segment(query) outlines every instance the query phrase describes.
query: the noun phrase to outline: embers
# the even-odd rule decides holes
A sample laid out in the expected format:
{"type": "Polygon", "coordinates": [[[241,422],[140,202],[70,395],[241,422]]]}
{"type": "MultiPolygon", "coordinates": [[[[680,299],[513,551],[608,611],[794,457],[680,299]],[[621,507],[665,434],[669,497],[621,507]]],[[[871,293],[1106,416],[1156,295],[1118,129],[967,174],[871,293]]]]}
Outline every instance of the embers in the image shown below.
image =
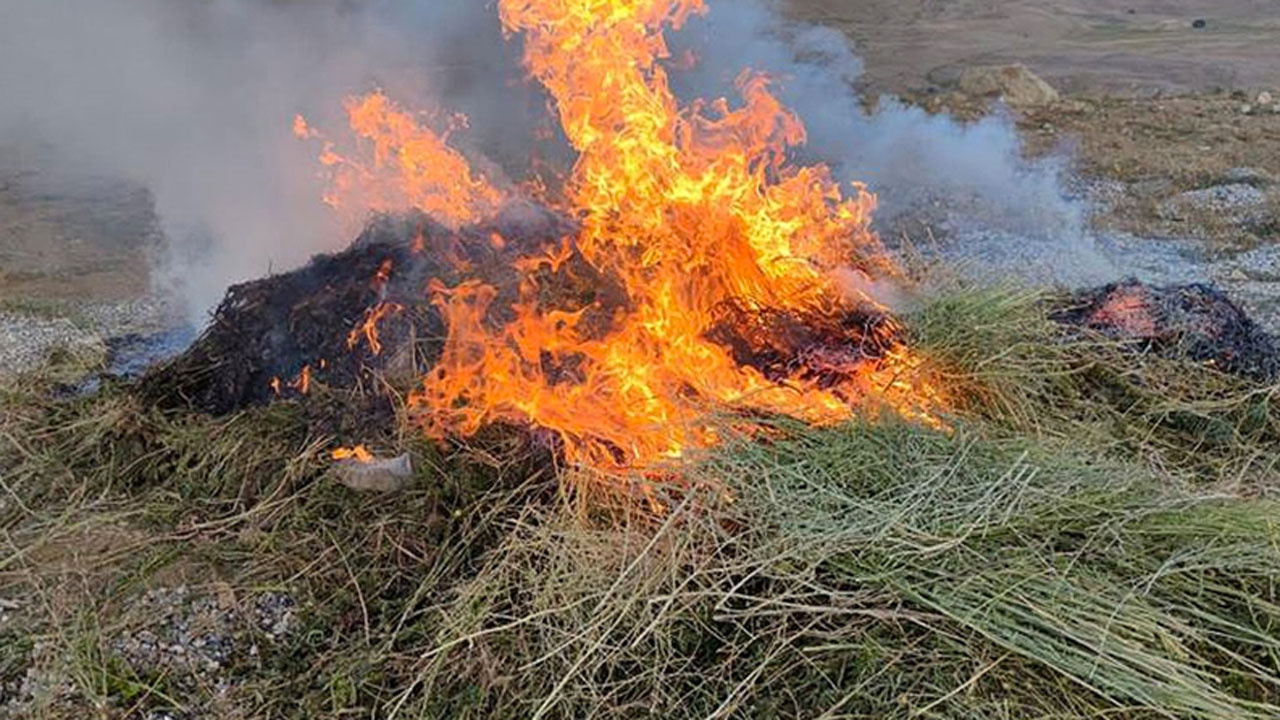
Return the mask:
{"type": "Polygon", "coordinates": [[[738,364],[755,368],[772,381],[779,382],[789,379],[813,380],[823,389],[837,386],[858,375],[860,370],[885,358],[890,350],[899,344],[897,325],[887,315],[870,310],[843,310],[832,314],[761,308],[748,308],[737,302],[725,302],[716,308],[716,318],[707,338],[727,349],[738,364]]]}
{"type": "Polygon", "coordinates": [[[1156,287],[1132,279],[1080,292],[1052,314],[1053,319],[1065,325],[1089,328],[1114,339],[1133,343],[1137,348],[1211,364],[1223,371],[1265,381],[1280,376],[1280,360],[1273,340],[1219,290],[1202,284],[1156,287]]]}

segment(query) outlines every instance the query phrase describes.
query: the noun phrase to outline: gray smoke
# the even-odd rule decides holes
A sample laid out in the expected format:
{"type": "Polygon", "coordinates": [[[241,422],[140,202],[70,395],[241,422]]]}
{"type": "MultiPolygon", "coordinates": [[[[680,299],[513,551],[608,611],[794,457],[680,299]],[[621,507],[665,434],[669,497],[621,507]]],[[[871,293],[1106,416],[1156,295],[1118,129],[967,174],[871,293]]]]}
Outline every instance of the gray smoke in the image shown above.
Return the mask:
{"type": "MultiPolygon", "coordinates": [[[[519,42],[503,39],[493,2],[193,0],[0,0],[0,145],[32,137],[53,145],[75,170],[120,176],[150,189],[170,251],[164,267],[177,279],[197,316],[215,304],[227,284],[296,266],[315,253],[339,249],[353,237],[319,201],[322,191],[314,145],[297,141],[288,132],[295,112],[334,134],[344,125],[340,103],[345,96],[382,86],[401,105],[462,111],[472,120],[464,141],[519,179],[536,155],[564,166],[567,154],[553,142],[535,141],[535,127],[546,120],[546,99],[519,69],[519,42]]],[[[1016,134],[1006,117],[964,126],[890,101],[868,115],[850,88],[862,69],[843,36],[829,29],[788,27],[761,2],[722,0],[673,38],[673,47],[692,49],[701,61],[692,71],[672,71],[678,92],[687,95],[735,97],[731,81],[744,66],[778,75],[781,93],[809,126],[808,154],[832,162],[843,179],[865,181],[880,195],[883,220],[939,200],[955,210],[947,218],[961,230],[980,228],[986,237],[1032,239],[1038,256],[1065,253],[1074,262],[1091,263],[1081,204],[1065,198],[1056,165],[1020,160],[1016,134]]]]}
{"type": "Polygon", "coordinates": [[[691,73],[675,76],[680,94],[733,94],[732,82],[744,66],[770,73],[783,100],[800,115],[809,132],[804,154],[830,163],[843,181],[864,181],[879,198],[878,222],[885,229],[905,214],[943,214],[938,220],[951,241],[948,253],[1031,281],[1073,285],[1111,279],[1116,273],[1087,230],[1085,203],[1064,190],[1064,160],[1058,156],[1032,162],[1021,157],[1018,135],[1010,117],[1000,113],[967,125],[945,116],[933,116],[891,98],[882,99],[874,112],[867,112],[853,90],[864,68],[843,34],[830,28],[787,25],[763,1],[713,5],[709,13],[693,20],[672,42],[674,52],[693,51],[701,61],[691,73]]]}
{"type": "MultiPolygon", "coordinates": [[[[527,92],[509,92],[514,63],[500,63],[510,52],[492,15],[481,3],[374,2],[351,8],[340,2],[277,3],[253,0],[0,0],[0,144],[46,142],[72,171],[121,177],[150,189],[170,253],[161,276],[178,280],[197,317],[217,302],[227,284],[296,266],[315,253],[339,249],[354,235],[323,205],[316,146],[291,137],[291,120],[297,112],[336,135],[344,125],[341,102],[346,95],[381,87],[408,107],[435,107],[452,101],[486,110],[477,119],[500,117],[508,125],[527,114],[527,92]]],[[[475,132],[508,137],[483,124],[475,132]]]]}

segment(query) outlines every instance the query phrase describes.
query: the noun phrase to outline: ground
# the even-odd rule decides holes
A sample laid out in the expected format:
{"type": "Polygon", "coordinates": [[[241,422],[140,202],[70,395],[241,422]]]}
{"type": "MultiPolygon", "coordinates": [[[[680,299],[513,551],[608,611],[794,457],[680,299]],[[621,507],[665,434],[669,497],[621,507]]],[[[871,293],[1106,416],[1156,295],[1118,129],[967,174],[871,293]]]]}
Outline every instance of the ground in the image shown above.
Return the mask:
{"type": "Polygon", "coordinates": [[[1280,59],[1274,51],[1280,19],[1269,0],[1176,0],[862,0],[785,0],[795,16],[840,28],[853,37],[866,61],[869,78],[874,88],[896,92],[944,83],[967,66],[1023,62],[1058,87],[1071,93],[1141,95],[1208,91],[1216,89],[1260,90],[1274,87],[1280,74],[1280,59]]]}
{"type": "MultiPolygon", "coordinates": [[[[644,555],[615,557],[605,540],[518,509],[512,499],[548,495],[546,483],[477,491],[452,463],[483,466],[486,478],[511,466],[498,452],[433,460],[430,483],[395,498],[353,497],[331,483],[300,484],[317,472],[314,439],[293,435],[288,415],[230,419],[212,428],[159,419],[110,397],[84,416],[60,417],[57,431],[15,434],[47,407],[16,400],[0,427],[0,523],[7,554],[0,552],[0,717],[240,717],[358,713],[416,703],[419,717],[462,715],[468,706],[432,705],[413,694],[420,685],[461,695],[451,671],[533,645],[522,672],[546,664],[567,676],[582,673],[590,653],[560,658],[565,649],[609,647],[611,667],[591,667],[620,686],[648,676],[637,649],[660,643],[656,657],[678,659],[687,628],[666,628],[679,593],[635,570],[644,555]],[[453,597],[421,599],[449,573],[474,568],[457,537],[482,537],[500,525],[538,540],[517,552],[556,558],[555,548],[574,547],[612,573],[577,597],[574,570],[555,564],[521,597],[501,595],[482,583],[523,571],[507,559],[453,597]],[[36,458],[56,469],[55,503],[14,490],[3,478],[36,458]],[[451,604],[494,611],[525,635],[473,629],[466,611],[439,620],[432,613],[451,604]],[[610,635],[636,619],[606,603],[629,593],[645,598],[633,636],[610,635]],[[564,607],[583,610],[585,631],[529,621],[564,607]],[[138,479],[137,503],[108,471],[138,479]],[[436,636],[471,652],[437,654],[436,636]]],[[[1182,541],[1165,517],[1170,501],[1140,480],[1110,481],[1095,496],[1062,479],[1049,490],[1071,500],[1068,513],[1022,495],[1038,468],[1106,474],[1110,466],[989,438],[985,428],[939,440],[889,426],[854,437],[824,434],[729,468],[778,492],[803,480],[792,468],[813,466],[843,481],[869,469],[910,502],[864,505],[838,493],[795,512],[828,512],[841,531],[817,534],[814,518],[767,515],[771,523],[804,525],[814,546],[866,549],[891,540],[917,553],[903,567],[853,567],[832,548],[810,567],[788,565],[789,606],[770,607],[747,580],[698,610],[690,625],[720,623],[756,638],[781,628],[761,619],[803,608],[798,624],[821,639],[812,658],[846,641],[816,609],[885,623],[851,672],[862,688],[899,665],[939,668],[937,677],[901,676],[866,712],[900,709],[926,717],[937,703],[978,702],[976,687],[1014,697],[1023,686],[1080,693],[1081,678],[1158,676],[1183,717],[1233,717],[1214,692],[1177,694],[1243,651],[1275,659],[1278,646],[1260,635],[1213,644],[1201,663],[1171,669],[1158,652],[1199,659],[1198,633],[1156,620],[1158,611],[1212,594],[1220,634],[1275,610],[1262,602],[1230,615],[1245,590],[1215,575],[1181,588],[1162,579],[1187,575],[1214,550],[1239,567],[1266,552],[1266,517],[1234,502],[1269,492],[1248,482],[1274,446],[1244,447],[1250,419],[1275,394],[1205,387],[1189,411],[1173,401],[1175,380],[1143,377],[1137,402],[1165,423],[1104,442],[1143,448],[1143,469],[1204,462],[1218,476],[1209,499],[1177,500],[1178,508],[1203,510],[1167,564],[1149,567],[1150,587],[1121,589],[1124,602],[1141,595],[1145,615],[1067,628],[1077,637],[1124,636],[1123,654],[1100,659],[1072,656],[1073,646],[1051,647],[1066,682],[1022,661],[1045,636],[1002,636],[1000,623],[1020,612],[1039,613],[1050,586],[1012,584],[984,598],[970,583],[948,584],[947,549],[989,536],[1034,536],[1036,549],[1012,558],[984,545],[972,550],[973,577],[1003,563],[1073,565],[1102,553],[1111,564],[1071,599],[1097,615],[1115,567],[1146,562],[1138,547],[1182,541]],[[897,487],[883,476],[900,467],[961,486],[897,487]],[[990,453],[1010,491],[963,464],[990,453]],[[1192,462],[1176,455],[1168,424],[1197,439],[1192,462]],[[838,594],[824,585],[835,566],[859,579],[838,594]],[[1258,532],[1259,546],[1232,532],[1258,532]]],[[[792,14],[847,31],[866,61],[866,88],[971,119],[991,104],[955,89],[962,68],[1022,62],[1063,92],[1060,102],[1014,109],[1028,155],[1066,151],[1096,206],[1095,227],[1139,244],[1158,274],[1166,257],[1192,279],[1214,279],[1276,332],[1280,323],[1280,117],[1256,102],[1259,91],[1280,92],[1280,18],[1269,0],[1084,2],[1033,0],[789,0],[792,14]]],[[[153,295],[148,261],[159,247],[147,190],[116,179],[51,176],[37,152],[0,151],[0,377],[31,367],[64,349],[100,355],[109,336],[152,333],[172,322],[172,311],[153,295]]],[[[1001,422],[1031,435],[1060,366],[1024,357],[1037,393],[982,389],[1001,422]]],[[[1031,691],[1004,709],[973,705],[975,716],[1019,717],[1061,709],[1031,691]]],[[[1256,664],[1225,683],[1257,703],[1277,701],[1256,664]]],[[[996,365],[1025,350],[1014,334],[982,340],[1001,349],[996,365]]],[[[519,697],[521,676],[486,678],[485,690],[519,697]]],[[[1134,418],[1118,411],[1096,422],[1110,434],[1134,418]]],[[[726,675],[732,690],[758,679],[750,656],[743,676],[726,675]]],[[[728,666],[736,657],[727,641],[706,652],[728,666]]],[[[742,711],[787,716],[786,700],[742,711]]],[[[1090,693],[1141,702],[1100,681],[1090,693]]],[[[710,576],[726,568],[709,562],[698,580],[717,593],[710,576]]],[[[1014,333],[1016,323],[997,318],[981,327],[1014,333]]],[[[1207,471],[1198,466],[1170,475],[1188,483],[1207,471]]],[[[698,528],[713,536],[741,522],[736,514],[721,527],[698,528]]],[[[1267,582],[1265,567],[1239,584],[1267,582]]],[[[1084,437],[1048,425],[1047,436],[1084,437]]],[[[760,658],[783,647],[761,642],[760,658]]],[[[832,714],[849,700],[830,698],[832,714]]]]}

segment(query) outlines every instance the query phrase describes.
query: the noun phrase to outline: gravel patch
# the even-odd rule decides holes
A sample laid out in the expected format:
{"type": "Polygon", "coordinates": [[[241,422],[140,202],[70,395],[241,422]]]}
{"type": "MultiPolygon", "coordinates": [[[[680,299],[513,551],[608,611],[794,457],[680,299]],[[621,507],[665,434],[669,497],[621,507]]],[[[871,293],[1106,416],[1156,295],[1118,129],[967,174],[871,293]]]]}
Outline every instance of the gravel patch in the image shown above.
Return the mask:
{"type": "Polygon", "coordinates": [[[10,377],[39,368],[56,353],[68,353],[89,367],[107,359],[113,348],[113,339],[149,337],[173,332],[184,327],[174,303],[161,298],[145,297],[126,301],[64,304],[47,306],[34,305],[29,308],[12,303],[7,309],[0,305],[0,378],[10,377]]]}
{"type": "MultiPolygon", "coordinates": [[[[163,707],[139,708],[128,717],[186,719],[223,717],[216,707],[235,690],[237,679],[247,666],[260,668],[261,654],[270,646],[285,641],[298,627],[296,602],[287,592],[266,592],[245,599],[178,586],[151,590],[129,604],[127,629],[115,631],[101,642],[104,661],[122,663],[139,678],[163,677],[167,688],[181,690],[181,695],[207,698],[209,707],[188,707],[182,714],[163,707]]],[[[18,678],[0,687],[0,720],[45,716],[86,717],[92,703],[73,679],[91,668],[76,666],[64,646],[38,641],[27,654],[26,671],[18,678]]]]}
{"type": "Polygon", "coordinates": [[[34,717],[80,717],[87,710],[68,668],[68,660],[59,648],[52,643],[42,641],[35,644],[29,654],[29,664],[21,679],[9,686],[0,688],[0,720],[24,720],[34,717]]]}
{"type": "Polygon", "coordinates": [[[1280,337],[1280,244],[1270,244],[1215,263],[1211,269],[1214,279],[1270,334],[1280,337]]]}
{"type": "Polygon", "coordinates": [[[1190,221],[1207,214],[1242,228],[1262,227],[1271,221],[1272,217],[1269,206],[1271,197],[1268,191],[1251,182],[1238,182],[1184,192],[1160,204],[1157,214],[1163,219],[1177,221],[1190,221]]]}
{"type": "Polygon", "coordinates": [[[46,318],[16,313],[0,311],[0,376],[13,375],[39,367],[58,349],[66,350],[78,356],[92,357],[105,355],[105,345],[99,335],[80,326],[71,319],[64,317],[46,318]]]}
{"type": "Polygon", "coordinates": [[[137,670],[145,672],[161,672],[205,678],[218,675],[235,661],[259,655],[258,636],[275,642],[283,638],[296,626],[295,604],[291,596],[281,593],[264,593],[245,605],[218,596],[194,593],[184,586],[151,590],[137,602],[144,615],[155,619],[141,629],[114,638],[110,649],[137,670]]]}

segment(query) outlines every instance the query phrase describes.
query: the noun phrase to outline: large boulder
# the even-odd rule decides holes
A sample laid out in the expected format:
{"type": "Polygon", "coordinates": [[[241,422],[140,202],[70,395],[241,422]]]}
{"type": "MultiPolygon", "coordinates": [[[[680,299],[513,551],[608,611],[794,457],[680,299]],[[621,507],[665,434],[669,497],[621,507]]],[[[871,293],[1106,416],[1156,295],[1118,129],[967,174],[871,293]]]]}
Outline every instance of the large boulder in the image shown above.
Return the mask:
{"type": "Polygon", "coordinates": [[[1013,107],[1037,107],[1051,104],[1059,101],[1061,95],[1055,89],[1025,66],[1020,64],[1013,65],[974,67],[965,69],[958,78],[957,86],[960,91],[972,96],[991,97],[999,97],[1013,107]]]}

